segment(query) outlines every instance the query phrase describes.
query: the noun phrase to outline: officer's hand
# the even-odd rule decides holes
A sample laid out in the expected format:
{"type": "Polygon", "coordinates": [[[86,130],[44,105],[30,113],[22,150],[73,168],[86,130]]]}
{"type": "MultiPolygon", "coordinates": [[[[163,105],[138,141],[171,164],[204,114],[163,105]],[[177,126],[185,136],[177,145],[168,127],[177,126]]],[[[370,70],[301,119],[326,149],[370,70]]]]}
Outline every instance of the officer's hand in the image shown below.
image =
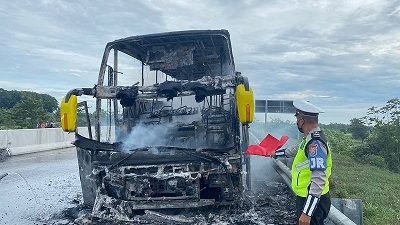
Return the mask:
{"type": "Polygon", "coordinates": [[[271,157],[276,159],[277,158],[283,156],[285,156],[285,152],[286,148],[282,148],[284,149],[280,149],[271,154],[271,157]]]}
{"type": "Polygon", "coordinates": [[[302,213],[299,219],[299,225],[310,225],[311,217],[303,213],[302,213]]]}

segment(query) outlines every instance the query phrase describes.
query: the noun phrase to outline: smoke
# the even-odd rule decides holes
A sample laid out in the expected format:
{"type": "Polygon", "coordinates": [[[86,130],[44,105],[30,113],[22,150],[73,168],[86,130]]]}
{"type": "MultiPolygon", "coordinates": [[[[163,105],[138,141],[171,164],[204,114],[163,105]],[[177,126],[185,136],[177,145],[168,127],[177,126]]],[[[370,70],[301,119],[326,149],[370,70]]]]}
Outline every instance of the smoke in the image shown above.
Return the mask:
{"type": "Polygon", "coordinates": [[[167,145],[169,141],[170,134],[174,132],[174,127],[170,124],[152,124],[146,125],[148,124],[139,123],[138,125],[134,126],[132,130],[128,136],[122,141],[123,145],[122,146],[124,151],[127,151],[133,149],[146,147],[153,146],[163,145],[167,145]]]}
{"type": "MultiPolygon", "coordinates": [[[[298,139],[298,132],[296,126],[293,122],[276,119],[272,121],[267,123],[267,132],[265,132],[265,123],[254,122],[251,126],[250,131],[254,136],[250,135],[250,144],[259,144],[259,141],[262,141],[266,136],[269,133],[279,139],[283,135],[289,135],[289,141],[281,148],[288,148],[296,144],[298,139]]],[[[265,186],[264,184],[266,183],[278,181],[281,179],[274,169],[272,159],[267,157],[257,156],[251,156],[251,169],[252,183],[254,188],[257,189],[265,186]]]]}

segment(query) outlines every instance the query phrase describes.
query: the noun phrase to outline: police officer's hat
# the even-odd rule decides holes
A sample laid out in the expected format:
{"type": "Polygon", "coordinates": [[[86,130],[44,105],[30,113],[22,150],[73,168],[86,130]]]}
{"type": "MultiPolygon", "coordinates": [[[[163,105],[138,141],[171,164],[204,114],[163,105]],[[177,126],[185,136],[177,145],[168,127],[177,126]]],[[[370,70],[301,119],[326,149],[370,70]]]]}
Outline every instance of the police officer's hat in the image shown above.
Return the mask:
{"type": "Polygon", "coordinates": [[[324,111],[320,108],[312,104],[308,101],[302,100],[295,100],[293,103],[293,105],[296,109],[296,116],[300,114],[306,116],[314,117],[318,117],[319,113],[323,113],[324,111]]]}

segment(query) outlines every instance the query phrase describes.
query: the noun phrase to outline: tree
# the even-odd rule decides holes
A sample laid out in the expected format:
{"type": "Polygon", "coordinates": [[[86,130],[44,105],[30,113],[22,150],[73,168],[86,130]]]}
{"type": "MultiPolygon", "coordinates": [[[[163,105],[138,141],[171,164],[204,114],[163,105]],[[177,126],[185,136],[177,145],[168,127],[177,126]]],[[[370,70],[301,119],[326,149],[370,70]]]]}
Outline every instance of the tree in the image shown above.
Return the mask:
{"type": "Polygon", "coordinates": [[[12,115],[11,117],[13,121],[15,121],[16,125],[21,128],[35,128],[38,122],[45,121],[54,121],[54,114],[49,113],[43,108],[43,104],[42,100],[30,96],[24,95],[21,100],[21,101],[16,104],[11,110],[12,115]]]}
{"type": "Polygon", "coordinates": [[[388,101],[385,106],[381,107],[372,107],[368,110],[367,115],[364,119],[364,123],[370,124],[374,126],[373,133],[366,139],[366,143],[365,148],[361,149],[360,154],[371,155],[371,154],[376,155],[382,156],[385,160],[389,168],[395,171],[400,172],[400,98],[395,98],[388,101]]]}
{"type": "Polygon", "coordinates": [[[55,111],[58,107],[58,101],[53,97],[47,94],[41,94],[33,92],[23,91],[22,93],[21,91],[22,98],[25,96],[29,96],[36,99],[40,99],[42,103],[42,107],[44,108],[46,112],[52,113],[56,112],[55,111]]]}
{"type": "Polygon", "coordinates": [[[352,134],[352,136],[356,139],[363,140],[368,137],[369,128],[365,125],[361,119],[354,118],[350,120],[350,126],[349,130],[352,134]]]}
{"type": "Polygon", "coordinates": [[[338,131],[346,133],[346,131],[347,133],[350,127],[351,126],[347,124],[337,123],[331,123],[327,125],[323,124],[321,124],[321,128],[325,129],[329,129],[338,131]]]}
{"type": "Polygon", "coordinates": [[[26,91],[8,91],[0,88],[0,129],[30,128],[35,128],[37,123],[49,121],[50,122],[56,121],[56,111],[58,108],[58,104],[57,100],[53,97],[49,95],[26,91]]]}
{"type": "Polygon", "coordinates": [[[10,109],[11,108],[15,106],[15,104],[21,100],[21,92],[17,91],[8,91],[1,88],[0,89],[0,108],[10,109]]]}
{"type": "Polygon", "coordinates": [[[58,104],[57,100],[53,97],[47,94],[41,94],[33,92],[25,91],[8,91],[0,88],[0,108],[11,109],[26,96],[29,96],[36,99],[41,99],[42,101],[43,107],[47,112],[52,113],[58,108],[58,104]]]}
{"type": "Polygon", "coordinates": [[[15,123],[12,118],[12,114],[9,109],[1,108],[0,109],[0,129],[6,129],[15,127],[15,123]]]}
{"type": "Polygon", "coordinates": [[[43,104],[43,108],[49,113],[54,113],[58,108],[58,101],[52,96],[45,94],[39,94],[39,96],[42,100],[43,104]]]}

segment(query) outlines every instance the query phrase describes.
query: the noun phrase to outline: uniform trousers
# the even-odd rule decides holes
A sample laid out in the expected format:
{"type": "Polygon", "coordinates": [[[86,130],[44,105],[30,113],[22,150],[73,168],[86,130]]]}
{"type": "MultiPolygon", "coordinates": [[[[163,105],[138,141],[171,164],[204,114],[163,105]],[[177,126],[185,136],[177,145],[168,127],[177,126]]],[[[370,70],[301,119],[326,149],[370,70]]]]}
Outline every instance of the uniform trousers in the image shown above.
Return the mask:
{"type": "MultiPolygon", "coordinates": [[[[330,209],[331,203],[330,196],[329,192],[326,194],[321,196],[320,200],[317,205],[317,206],[311,218],[311,225],[322,225],[324,224],[324,220],[328,215],[330,209]]],[[[297,222],[302,212],[307,198],[296,196],[296,202],[297,218],[297,222]]]]}

